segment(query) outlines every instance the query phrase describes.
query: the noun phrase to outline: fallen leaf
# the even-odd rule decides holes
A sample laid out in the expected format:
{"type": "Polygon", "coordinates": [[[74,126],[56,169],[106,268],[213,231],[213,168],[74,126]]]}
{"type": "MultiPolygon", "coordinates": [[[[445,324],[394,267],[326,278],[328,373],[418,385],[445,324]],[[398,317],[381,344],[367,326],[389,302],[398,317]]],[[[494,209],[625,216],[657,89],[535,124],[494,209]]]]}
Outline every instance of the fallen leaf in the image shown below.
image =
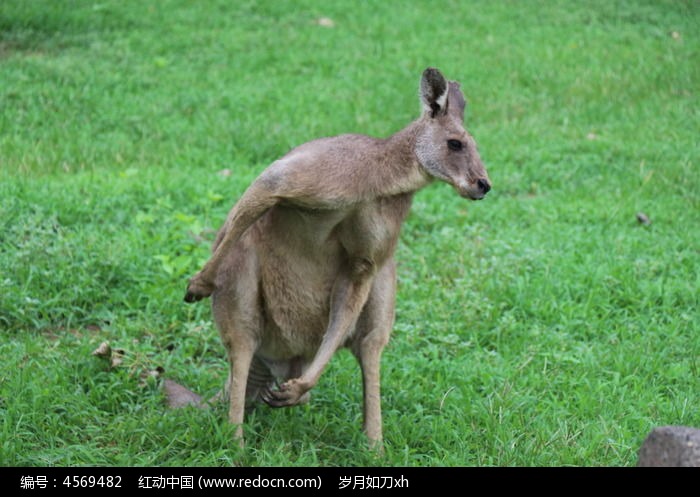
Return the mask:
{"type": "Polygon", "coordinates": [[[124,349],[113,349],[112,351],[110,365],[113,368],[115,368],[122,364],[125,353],[124,349]]]}
{"type": "Polygon", "coordinates": [[[143,375],[145,377],[152,377],[157,378],[161,376],[164,372],[165,370],[161,366],[157,366],[155,369],[144,372],[143,375]]]}
{"type": "Polygon", "coordinates": [[[317,19],[316,23],[320,26],[328,28],[332,28],[336,25],[335,24],[333,20],[327,17],[322,17],[318,19],[317,19]]]}
{"type": "Polygon", "coordinates": [[[651,224],[651,220],[650,219],[646,214],[642,212],[638,212],[636,215],[636,218],[639,223],[643,225],[647,225],[647,226],[651,224]]]}
{"type": "Polygon", "coordinates": [[[91,354],[95,356],[107,358],[111,356],[111,347],[109,343],[110,342],[105,341],[100,344],[97,349],[95,349],[91,354]]]}
{"type": "Polygon", "coordinates": [[[158,366],[154,369],[141,372],[140,376],[141,380],[140,385],[141,387],[145,387],[151,379],[158,379],[165,371],[163,367],[158,366]]]}

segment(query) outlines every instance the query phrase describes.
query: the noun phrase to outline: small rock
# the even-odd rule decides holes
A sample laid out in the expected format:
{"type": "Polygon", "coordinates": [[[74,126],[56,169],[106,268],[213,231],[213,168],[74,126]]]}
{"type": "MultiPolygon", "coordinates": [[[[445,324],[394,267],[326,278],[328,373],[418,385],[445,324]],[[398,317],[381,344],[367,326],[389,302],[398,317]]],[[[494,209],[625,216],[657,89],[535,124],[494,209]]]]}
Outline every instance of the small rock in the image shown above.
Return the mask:
{"type": "Polygon", "coordinates": [[[181,385],[169,379],[165,379],[163,383],[163,387],[166,397],[167,403],[170,408],[179,408],[192,405],[198,407],[200,407],[203,402],[202,397],[193,392],[181,385]]]}
{"type": "Polygon", "coordinates": [[[700,429],[682,426],[665,426],[655,428],[646,438],[639,451],[638,467],[700,467],[700,429]]]}

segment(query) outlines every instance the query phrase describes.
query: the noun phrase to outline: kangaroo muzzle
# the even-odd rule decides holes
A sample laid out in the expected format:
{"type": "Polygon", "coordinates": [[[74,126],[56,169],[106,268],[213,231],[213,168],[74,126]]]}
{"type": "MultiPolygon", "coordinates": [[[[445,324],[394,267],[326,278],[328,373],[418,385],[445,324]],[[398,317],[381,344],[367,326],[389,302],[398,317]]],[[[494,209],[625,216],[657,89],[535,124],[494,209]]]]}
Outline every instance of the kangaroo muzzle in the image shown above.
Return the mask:
{"type": "Polygon", "coordinates": [[[455,187],[462,198],[468,198],[472,200],[482,200],[485,196],[492,188],[489,179],[485,178],[479,178],[472,181],[466,181],[466,180],[455,185],[455,187]]]}

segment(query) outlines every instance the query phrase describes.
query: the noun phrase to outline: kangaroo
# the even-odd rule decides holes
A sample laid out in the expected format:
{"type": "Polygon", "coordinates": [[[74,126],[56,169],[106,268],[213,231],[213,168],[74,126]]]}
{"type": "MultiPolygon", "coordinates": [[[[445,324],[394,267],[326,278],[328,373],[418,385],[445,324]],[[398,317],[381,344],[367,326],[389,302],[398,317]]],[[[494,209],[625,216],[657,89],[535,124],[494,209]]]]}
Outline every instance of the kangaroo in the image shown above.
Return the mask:
{"type": "Polygon", "coordinates": [[[211,295],[213,315],[231,366],[225,390],[229,399],[229,421],[237,426],[236,436],[242,444],[245,407],[259,400],[275,408],[305,403],[330,359],[340,347],[349,347],[362,369],[364,401],[363,429],[372,447],[382,444],[382,424],[380,400],[380,357],[393,328],[396,287],[396,268],[394,254],[402,223],[409,212],[414,194],[436,178],[452,185],[462,197],[479,201],[492,187],[472,137],[464,128],[465,99],[457,82],[448,82],[435,67],[424,70],[419,87],[422,116],[386,140],[353,134],[317,139],[298,146],[264,170],[232,208],[213,245],[213,254],[202,270],[190,279],[184,301],[194,302],[211,295]]]}

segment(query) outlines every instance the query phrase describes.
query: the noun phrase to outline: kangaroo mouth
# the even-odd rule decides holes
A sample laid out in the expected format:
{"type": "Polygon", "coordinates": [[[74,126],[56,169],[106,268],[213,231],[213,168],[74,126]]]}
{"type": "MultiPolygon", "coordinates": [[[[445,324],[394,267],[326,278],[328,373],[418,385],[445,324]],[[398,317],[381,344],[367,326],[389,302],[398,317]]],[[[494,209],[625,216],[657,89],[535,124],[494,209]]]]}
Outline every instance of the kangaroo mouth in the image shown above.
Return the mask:
{"type": "Polygon", "coordinates": [[[453,185],[455,189],[461,197],[475,201],[477,200],[481,200],[485,197],[486,193],[475,185],[470,185],[465,182],[463,183],[453,185]]]}

